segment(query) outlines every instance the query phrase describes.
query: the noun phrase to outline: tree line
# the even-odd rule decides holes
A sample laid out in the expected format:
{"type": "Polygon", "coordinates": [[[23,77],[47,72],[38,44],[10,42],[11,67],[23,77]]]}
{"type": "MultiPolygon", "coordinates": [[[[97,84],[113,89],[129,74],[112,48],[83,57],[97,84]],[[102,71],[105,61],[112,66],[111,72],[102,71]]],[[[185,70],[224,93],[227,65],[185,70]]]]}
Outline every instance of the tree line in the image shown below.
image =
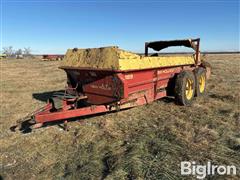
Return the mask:
{"type": "Polygon", "coordinates": [[[18,49],[16,50],[12,47],[14,46],[9,46],[7,47],[3,47],[3,54],[4,54],[8,57],[17,57],[21,56],[23,57],[27,57],[32,55],[31,53],[32,51],[30,47],[25,47],[22,49],[18,49]]]}

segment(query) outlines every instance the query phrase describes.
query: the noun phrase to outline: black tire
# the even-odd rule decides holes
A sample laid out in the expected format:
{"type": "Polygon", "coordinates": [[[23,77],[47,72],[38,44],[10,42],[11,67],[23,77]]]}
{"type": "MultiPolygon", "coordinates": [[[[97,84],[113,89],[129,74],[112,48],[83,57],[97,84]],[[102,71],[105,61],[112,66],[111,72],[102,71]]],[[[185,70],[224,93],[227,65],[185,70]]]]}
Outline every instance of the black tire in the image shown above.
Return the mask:
{"type": "Polygon", "coordinates": [[[198,68],[194,71],[196,84],[195,91],[196,92],[195,95],[198,96],[203,96],[205,94],[206,88],[206,79],[207,81],[206,74],[206,70],[204,68],[200,67],[198,68]]]}
{"type": "Polygon", "coordinates": [[[194,98],[195,92],[195,78],[193,72],[189,71],[182,71],[182,72],[178,74],[175,83],[175,97],[176,101],[178,104],[187,106],[191,105],[194,98]],[[192,89],[189,89],[190,88],[192,89]],[[190,93],[187,93],[188,92],[190,93]]]}

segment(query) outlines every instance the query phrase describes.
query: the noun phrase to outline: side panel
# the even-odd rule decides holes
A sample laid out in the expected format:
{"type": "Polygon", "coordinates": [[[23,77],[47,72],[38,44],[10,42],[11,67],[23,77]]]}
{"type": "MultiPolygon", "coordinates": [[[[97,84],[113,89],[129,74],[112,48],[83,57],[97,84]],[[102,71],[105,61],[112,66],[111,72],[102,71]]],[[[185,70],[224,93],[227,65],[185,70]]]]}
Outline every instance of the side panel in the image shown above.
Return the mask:
{"type": "Polygon", "coordinates": [[[124,99],[127,100],[133,100],[137,97],[142,96],[148,97],[149,101],[151,101],[159,97],[158,93],[165,91],[169,84],[169,81],[173,78],[176,73],[178,73],[184,69],[184,67],[173,67],[171,68],[160,68],[144,70],[134,71],[125,71],[119,72],[105,71],[83,70],[67,70],[68,80],[69,87],[74,87],[78,86],[75,92],[87,96],[87,101],[88,103],[97,105],[102,104],[109,104],[117,102],[124,99]]]}
{"type": "Polygon", "coordinates": [[[155,94],[159,91],[164,90],[168,85],[170,79],[174,77],[175,74],[180,72],[182,69],[181,67],[177,67],[175,68],[153,69],[151,70],[129,72],[124,74],[128,85],[128,91],[129,95],[140,91],[144,91],[150,89],[154,89],[155,93],[155,94]]]}
{"type": "Polygon", "coordinates": [[[123,84],[117,75],[118,74],[112,74],[114,75],[109,75],[95,81],[83,85],[83,90],[84,94],[88,97],[87,101],[92,104],[106,104],[115,102],[123,98],[124,91],[123,86],[123,84]]]}

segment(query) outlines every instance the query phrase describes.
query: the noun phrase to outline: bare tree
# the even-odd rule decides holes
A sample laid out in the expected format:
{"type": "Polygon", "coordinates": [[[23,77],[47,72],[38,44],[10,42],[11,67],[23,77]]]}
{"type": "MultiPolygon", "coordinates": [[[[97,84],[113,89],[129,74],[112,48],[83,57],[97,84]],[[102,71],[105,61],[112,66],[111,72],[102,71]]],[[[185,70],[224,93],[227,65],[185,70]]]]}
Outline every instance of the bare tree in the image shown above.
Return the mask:
{"type": "Polygon", "coordinates": [[[7,46],[9,47],[3,47],[3,53],[7,55],[9,57],[14,55],[14,51],[12,46],[7,46]]]}
{"type": "Polygon", "coordinates": [[[23,53],[22,49],[18,49],[15,53],[16,58],[19,59],[23,59],[23,53]]]}
{"type": "Polygon", "coordinates": [[[19,57],[23,57],[23,56],[27,57],[31,56],[31,53],[32,51],[30,47],[26,47],[22,50],[23,49],[19,49],[16,51],[14,50],[12,46],[7,46],[9,47],[3,47],[3,54],[5,54],[9,57],[16,57],[14,56],[19,57]]]}
{"type": "Polygon", "coordinates": [[[23,53],[24,51],[24,56],[31,56],[31,53],[32,51],[30,47],[25,48],[27,47],[25,47],[23,53]]]}
{"type": "Polygon", "coordinates": [[[22,55],[23,53],[22,49],[18,49],[15,53],[15,55],[22,55]]]}

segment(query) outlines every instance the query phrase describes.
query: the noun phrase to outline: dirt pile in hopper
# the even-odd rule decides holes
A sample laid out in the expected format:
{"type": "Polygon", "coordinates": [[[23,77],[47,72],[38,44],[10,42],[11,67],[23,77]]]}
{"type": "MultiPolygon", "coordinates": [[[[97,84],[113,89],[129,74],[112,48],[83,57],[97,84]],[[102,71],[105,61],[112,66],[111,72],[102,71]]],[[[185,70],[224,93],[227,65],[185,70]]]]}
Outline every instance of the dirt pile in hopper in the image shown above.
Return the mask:
{"type": "Polygon", "coordinates": [[[136,59],[140,58],[140,56],[136,54],[122,50],[117,47],[104,47],[102,48],[81,49],[68,49],[68,50],[63,61],[63,66],[78,67],[100,68],[113,69],[119,69],[119,59],[136,59]]]}
{"type": "Polygon", "coordinates": [[[194,59],[192,55],[175,55],[165,56],[163,55],[155,57],[151,57],[147,56],[148,57],[137,55],[137,54],[120,49],[117,47],[105,47],[101,48],[81,49],[69,49],[66,54],[64,58],[62,66],[65,66],[79,68],[92,68],[103,69],[122,70],[145,69],[150,68],[167,67],[184,65],[189,64],[194,64],[194,59]]]}

